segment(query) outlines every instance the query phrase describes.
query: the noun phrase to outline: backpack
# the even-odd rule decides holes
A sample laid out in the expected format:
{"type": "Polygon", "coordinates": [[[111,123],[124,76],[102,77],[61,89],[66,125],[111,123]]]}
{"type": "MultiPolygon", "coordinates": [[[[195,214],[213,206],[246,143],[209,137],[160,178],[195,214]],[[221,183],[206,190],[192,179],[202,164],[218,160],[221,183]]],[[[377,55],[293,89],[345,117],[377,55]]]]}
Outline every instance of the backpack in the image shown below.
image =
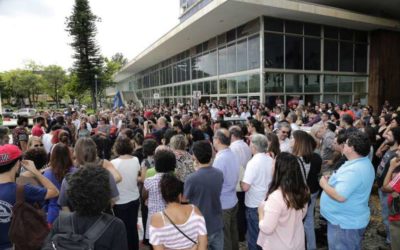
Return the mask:
{"type": "Polygon", "coordinates": [[[16,202],[12,210],[13,214],[9,231],[9,237],[10,241],[14,244],[16,250],[31,250],[40,249],[44,241],[48,234],[49,230],[47,222],[45,216],[44,212],[40,209],[36,208],[30,204],[25,202],[24,187],[23,185],[16,185],[16,202]]]}
{"type": "Polygon", "coordinates": [[[48,240],[42,250],[94,250],[95,242],[100,238],[115,219],[113,216],[103,213],[99,219],[83,234],[79,234],[75,233],[73,213],[61,212],[59,216],[58,226],[55,230],[56,233],[48,240]]]}

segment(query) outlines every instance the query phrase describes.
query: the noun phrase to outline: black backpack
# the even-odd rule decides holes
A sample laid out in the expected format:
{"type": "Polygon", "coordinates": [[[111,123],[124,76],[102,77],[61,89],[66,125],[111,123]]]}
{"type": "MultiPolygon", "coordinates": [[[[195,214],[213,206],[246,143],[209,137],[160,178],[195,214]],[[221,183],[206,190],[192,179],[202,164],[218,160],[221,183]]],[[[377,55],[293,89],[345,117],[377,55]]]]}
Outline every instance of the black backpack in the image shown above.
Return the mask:
{"type": "Polygon", "coordinates": [[[103,234],[116,218],[112,216],[107,214],[102,214],[100,218],[83,234],[76,234],[75,232],[73,214],[61,212],[59,216],[58,227],[55,234],[48,240],[42,250],[94,250],[95,243],[103,234]]]}

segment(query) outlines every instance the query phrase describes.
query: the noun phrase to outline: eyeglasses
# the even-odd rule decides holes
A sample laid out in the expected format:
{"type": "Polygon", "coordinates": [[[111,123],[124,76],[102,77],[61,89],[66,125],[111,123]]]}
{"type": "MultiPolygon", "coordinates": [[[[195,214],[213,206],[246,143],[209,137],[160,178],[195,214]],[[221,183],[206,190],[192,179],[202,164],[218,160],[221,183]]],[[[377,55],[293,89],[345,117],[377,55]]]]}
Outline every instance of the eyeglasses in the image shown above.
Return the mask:
{"type": "Polygon", "coordinates": [[[36,144],[32,146],[36,147],[43,147],[45,145],[41,144],[36,144]]]}

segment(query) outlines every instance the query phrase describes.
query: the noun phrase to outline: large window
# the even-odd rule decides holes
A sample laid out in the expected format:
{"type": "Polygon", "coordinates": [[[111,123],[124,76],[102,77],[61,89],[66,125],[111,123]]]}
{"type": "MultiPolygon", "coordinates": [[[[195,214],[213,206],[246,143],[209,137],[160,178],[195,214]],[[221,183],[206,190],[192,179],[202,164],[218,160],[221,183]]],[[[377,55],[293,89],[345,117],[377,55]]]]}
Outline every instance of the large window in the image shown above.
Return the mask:
{"type": "Polygon", "coordinates": [[[256,93],[260,92],[260,76],[259,74],[255,74],[250,76],[249,77],[249,93],[256,93]]]}
{"type": "Polygon", "coordinates": [[[283,74],[273,74],[267,73],[265,76],[265,91],[266,93],[273,92],[284,92],[284,85],[283,78],[283,74]]]}
{"type": "Polygon", "coordinates": [[[338,41],[326,40],[324,42],[324,69],[330,71],[338,71],[338,41]]]}
{"type": "Polygon", "coordinates": [[[260,48],[260,39],[259,35],[255,35],[257,36],[250,37],[248,40],[248,69],[255,69],[260,67],[260,52],[259,54],[260,48]]]}
{"type": "Polygon", "coordinates": [[[265,47],[265,67],[270,68],[283,68],[284,48],[283,39],[283,35],[279,34],[266,33],[265,36],[264,49],[265,47]]]}
{"type": "Polygon", "coordinates": [[[247,70],[247,40],[246,39],[239,41],[237,44],[237,61],[236,63],[237,71],[240,71],[247,70]]]}
{"type": "Polygon", "coordinates": [[[318,75],[304,75],[304,92],[320,92],[320,76],[318,75]]]}
{"type": "Polygon", "coordinates": [[[303,69],[303,41],[302,37],[292,36],[286,36],[285,41],[286,52],[285,54],[286,64],[286,69],[303,69]]]}
{"type": "Polygon", "coordinates": [[[367,73],[367,61],[368,33],[361,31],[355,31],[347,29],[325,26],[324,29],[324,70],[331,71],[350,72],[367,73]]]}
{"type": "Polygon", "coordinates": [[[305,38],[304,41],[304,69],[307,70],[320,70],[320,66],[321,46],[321,41],[320,39],[310,38],[305,38]]]}

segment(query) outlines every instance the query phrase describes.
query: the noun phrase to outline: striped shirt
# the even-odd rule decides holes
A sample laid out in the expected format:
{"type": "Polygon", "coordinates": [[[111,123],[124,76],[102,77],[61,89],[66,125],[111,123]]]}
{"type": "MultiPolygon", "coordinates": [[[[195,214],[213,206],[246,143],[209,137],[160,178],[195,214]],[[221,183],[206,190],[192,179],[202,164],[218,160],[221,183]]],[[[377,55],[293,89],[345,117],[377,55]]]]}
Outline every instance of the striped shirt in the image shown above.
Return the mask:
{"type": "MultiPolygon", "coordinates": [[[[161,212],[162,219],[163,217],[164,226],[160,228],[156,228],[150,225],[149,229],[150,239],[150,243],[153,245],[163,245],[167,249],[189,249],[193,247],[194,243],[187,238],[181,233],[167,220],[161,212]]],[[[177,227],[183,232],[191,239],[196,242],[198,242],[198,236],[207,235],[207,232],[204,217],[195,213],[193,205],[193,209],[191,214],[187,221],[183,224],[176,224],[177,227]]]]}

